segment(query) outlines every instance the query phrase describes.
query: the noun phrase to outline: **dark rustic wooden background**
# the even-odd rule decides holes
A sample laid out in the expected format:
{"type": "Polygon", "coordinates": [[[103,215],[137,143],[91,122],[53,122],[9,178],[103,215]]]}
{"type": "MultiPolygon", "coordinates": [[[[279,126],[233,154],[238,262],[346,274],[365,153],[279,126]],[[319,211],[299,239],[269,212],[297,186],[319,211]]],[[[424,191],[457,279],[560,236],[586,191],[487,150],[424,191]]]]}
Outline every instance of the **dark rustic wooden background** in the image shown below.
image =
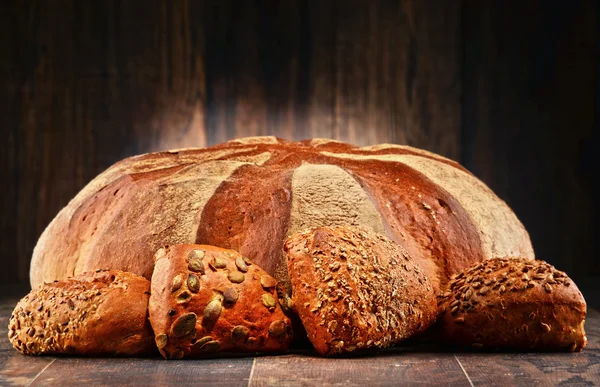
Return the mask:
{"type": "Polygon", "coordinates": [[[332,137],[361,145],[390,142],[421,147],[461,161],[512,206],[530,232],[538,256],[567,271],[579,281],[593,283],[600,274],[598,204],[599,96],[599,6],[597,1],[360,1],[15,1],[0,2],[0,66],[1,190],[0,279],[4,283],[27,281],[30,255],[39,235],[56,213],[93,177],[119,159],[139,153],[184,146],[206,146],[240,136],[272,134],[289,139],[332,137]]]}

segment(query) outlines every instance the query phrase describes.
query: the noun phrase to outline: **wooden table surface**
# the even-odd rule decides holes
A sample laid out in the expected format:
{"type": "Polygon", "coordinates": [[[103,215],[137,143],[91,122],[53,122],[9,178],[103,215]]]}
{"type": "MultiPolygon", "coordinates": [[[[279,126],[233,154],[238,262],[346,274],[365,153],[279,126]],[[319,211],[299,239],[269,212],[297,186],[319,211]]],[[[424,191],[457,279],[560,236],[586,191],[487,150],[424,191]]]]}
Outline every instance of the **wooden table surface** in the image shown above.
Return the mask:
{"type": "Polygon", "coordinates": [[[29,386],[50,386],[95,385],[176,386],[197,385],[240,386],[361,385],[367,387],[399,384],[408,385],[492,386],[501,385],[575,385],[588,386],[600,384],[600,312],[589,310],[586,328],[589,344],[582,353],[488,353],[454,352],[444,348],[421,344],[388,349],[377,355],[354,358],[326,359],[318,357],[312,352],[302,351],[287,355],[273,356],[170,361],[154,358],[141,359],[33,357],[22,355],[12,348],[7,337],[8,318],[18,298],[0,296],[0,386],[24,385],[29,386]]]}

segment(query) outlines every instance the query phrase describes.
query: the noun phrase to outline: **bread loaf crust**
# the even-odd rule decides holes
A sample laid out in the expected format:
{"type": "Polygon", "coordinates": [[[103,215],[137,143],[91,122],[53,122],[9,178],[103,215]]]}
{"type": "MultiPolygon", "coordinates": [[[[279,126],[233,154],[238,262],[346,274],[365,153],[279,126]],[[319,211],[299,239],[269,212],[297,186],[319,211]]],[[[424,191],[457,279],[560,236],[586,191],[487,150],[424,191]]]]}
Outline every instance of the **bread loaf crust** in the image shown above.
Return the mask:
{"type": "Polygon", "coordinates": [[[450,343],[490,349],[501,348],[579,351],[587,344],[584,327],[586,312],[586,302],[574,282],[563,272],[540,260],[531,261],[516,259],[492,259],[479,264],[453,278],[449,284],[449,289],[439,300],[441,315],[440,323],[442,332],[441,337],[450,343]]]}
{"type": "Polygon", "coordinates": [[[210,246],[189,244],[166,247],[156,253],[156,265],[152,279],[152,294],[149,306],[150,320],[155,333],[155,339],[162,356],[168,359],[211,356],[218,352],[279,352],[287,350],[292,340],[291,320],[284,314],[276,293],[277,281],[256,265],[235,251],[210,246]]]}
{"type": "Polygon", "coordinates": [[[317,228],[295,234],[286,241],[285,248],[292,287],[292,297],[294,309],[298,314],[315,349],[322,355],[333,355],[362,349],[387,347],[424,330],[435,321],[437,309],[435,292],[426,275],[406,250],[383,236],[372,233],[363,228],[338,226],[317,228]]]}
{"type": "Polygon", "coordinates": [[[271,137],[240,139],[205,149],[186,149],[140,155],[118,162],[87,185],[55,218],[40,237],[33,254],[30,277],[34,288],[45,282],[105,267],[128,271],[151,278],[156,249],[166,244],[199,243],[233,249],[248,257],[280,281],[286,281],[286,262],[281,252],[284,239],[306,227],[345,225],[360,225],[402,244],[424,269],[435,288],[441,288],[452,274],[490,257],[517,256],[533,258],[533,250],[527,233],[512,211],[482,183],[455,162],[429,152],[405,146],[386,144],[362,148],[326,139],[291,142],[271,137]]]}
{"type": "Polygon", "coordinates": [[[148,318],[148,304],[150,292],[150,281],[134,274],[118,271],[100,271],[87,273],[66,280],[50,283],[32,291],[17,304],[9,321],[9,338],[14,348],[24,354],[33,355],[67,354],[93,356],[101,355],[122,356],[138,356],[155,354],[154,336],[148,318]]]}

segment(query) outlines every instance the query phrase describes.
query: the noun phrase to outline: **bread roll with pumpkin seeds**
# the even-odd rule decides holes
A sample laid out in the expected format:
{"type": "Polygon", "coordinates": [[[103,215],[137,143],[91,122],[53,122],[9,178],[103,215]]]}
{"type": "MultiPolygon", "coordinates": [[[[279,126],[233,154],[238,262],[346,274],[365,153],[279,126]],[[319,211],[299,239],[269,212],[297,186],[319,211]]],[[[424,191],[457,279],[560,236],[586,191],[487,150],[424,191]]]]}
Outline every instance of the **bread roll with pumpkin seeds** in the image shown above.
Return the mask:
{"type": "Polygon", "coordinates": [[[533,261],[520,259],[493,259],[483,262],[455,276],[449,284],[449,290],[438,298],[442,315],[440,320],[441,336],[449,343],[492,349],[501,348],[582,351],[587,342],[584,329],[586,311],[586,302],[574,282],[563,272],[555,269],[552,265],[540,260],[533,261]]]}
{"type": "Polygon", "coordinates": [[[150,283],[147,279],[128,272],[116,271],[98,270],[92,273],[85,273],[69,279],[46,284],[37,289],[33,290],[16,305],[9,322],[9,338],[13,347],[24,354],[33,355],[53,354],[135,356],[156,354],[153,334],[148,318],[148,304],[150,292],[150,283]]]}
{"type": "Polygon", "coordinates": [[[424,272],[403,247],[394,243],[385,237],[368,231],[360,227],[337,226],[316,228],[295,234],[288,239],[284,246],[292,288],[293,307],[298,314],[315,349],[322,355],[333,355],[363,349],[388,347],[424,330],[434,322],[437,310],[436,299],[433,287],[424,272]]]}
{"type": "Polygon", "coordinates": [[[210,356],[216,352],[277,352],[287,350],[292,339],[291,321],[284,313],[278,301],[276,290],[277,282],[263,270],[235,251],[204,245],[185,244],[162,248],[155,255],[156,264],[152,278],[152,293],[149,306],[150,321],[155,333],[155,341],[163,357],[170,359],[210,356]]]}

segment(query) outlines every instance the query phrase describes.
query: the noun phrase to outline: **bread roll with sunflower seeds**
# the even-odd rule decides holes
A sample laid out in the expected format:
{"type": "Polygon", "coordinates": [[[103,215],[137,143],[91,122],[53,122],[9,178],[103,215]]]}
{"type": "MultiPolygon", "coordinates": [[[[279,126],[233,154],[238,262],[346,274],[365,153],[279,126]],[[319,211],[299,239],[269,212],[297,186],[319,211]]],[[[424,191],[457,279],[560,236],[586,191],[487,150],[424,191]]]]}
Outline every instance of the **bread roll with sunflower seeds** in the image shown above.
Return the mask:
{"type": "Polygon", "coordinates": [[[149,310],[150,320],[155,333],[155,341],[163,357],[170,359],[209,356],[217,352],[278,352],[287,350],[292,339],[291,321],[284,313],[277,297],[276,288],[277,282],[263,270],[235,251],[204,245],[185,244],[162,248],[155,255],[156,264],[152,278],[152,293],[149,310]]]}
{"type": "Polygon", "coordinates": [[[323,355],[333,355],[362,349],[387,347],[424,330],[434,322],[437,308],[434,290],[424,272],[403,247],[394,243],[385,237],[368,231],[360,227],[337,226],[316,228],[295,234],[286,241],[284,248],[287,258],[289,275],[291,280],[293,306],[303,323],[309,339],[317,351],[323,355]]]}
{"type": "Polygon", "coordinates": [[[490,349],[502,348],[581,351],[587,343],[584,328],[586,312],[586,302],[574,282],[563,272],[555,269],[552,265],[540,260],[533,261],[518,259],[491,259],[474,266],[454,277],[449,284],[449,290],[439,298],[442,337],[450,343],[490,349]]]}
{"type": "Polygon", "coordinates": [[[128,272],[99,270],[92,273],[85,273],[69,279],[46,284],[32,291],[16,305],[9,322],[9,338],[13,346],[23,354],[34,355],[53,354],[134,356],[155,354],[154,336],[148,318],[148,304],[150,292],[150,283],[147,279],[128,272]]]}

